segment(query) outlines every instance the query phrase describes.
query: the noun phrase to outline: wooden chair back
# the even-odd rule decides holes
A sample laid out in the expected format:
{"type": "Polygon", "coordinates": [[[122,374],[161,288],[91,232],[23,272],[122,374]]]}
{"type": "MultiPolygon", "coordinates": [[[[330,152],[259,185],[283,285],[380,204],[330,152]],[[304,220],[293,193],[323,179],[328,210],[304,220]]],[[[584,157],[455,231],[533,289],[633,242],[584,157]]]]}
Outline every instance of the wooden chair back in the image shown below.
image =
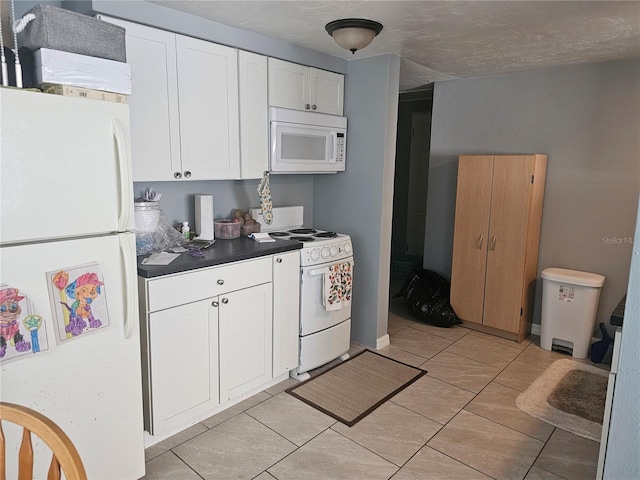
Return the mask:
{"type": "Polygon", "coordinates": [[[34,454],[31,439],[32,432],[44,442],[52,451],[52,458],[48,473],[48,480],[57,480],[61,478],[61,468],[67,480],[86,480],[87,476],[81,459],[77,450],[67,435],[53,421],[41,414],[29,408],[11,403],[0,402],[0,480],[6,480],[6,462],[5,439],[2,427],[2,421],[10,422],[23,427],[22,441],[18,453],[18,480],[33,480],[33,474],[34,454]]]}

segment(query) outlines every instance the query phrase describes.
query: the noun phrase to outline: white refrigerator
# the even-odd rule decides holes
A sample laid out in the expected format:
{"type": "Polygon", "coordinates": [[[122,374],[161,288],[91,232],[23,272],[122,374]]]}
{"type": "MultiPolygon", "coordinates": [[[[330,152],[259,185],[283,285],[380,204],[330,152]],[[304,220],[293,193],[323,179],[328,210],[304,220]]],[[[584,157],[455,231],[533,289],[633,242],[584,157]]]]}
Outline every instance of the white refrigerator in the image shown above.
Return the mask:
{"type": "MultiPolygon", "coordinates": [[[[27,406],[49,417],[61,427],[76,445],[90,479],[136,479],[144,476],[144,452],[141,373],[135,245],[129,138],[129,109],[125,104],[59,96],[0,87],[0,400],[27,406]]],[[[16,455],[7,452],[8,469],[15,467],[16,455]]],[[[36,478],[46,477],[46,471],[36,471],[36,478]]],[[[35,444],[36,460],[43,445],[35,444]]],[[[50,457],[35,469],[45,468],[50,457]]],[[[9,469],[7,478],[16,478],[9,469]]]]}

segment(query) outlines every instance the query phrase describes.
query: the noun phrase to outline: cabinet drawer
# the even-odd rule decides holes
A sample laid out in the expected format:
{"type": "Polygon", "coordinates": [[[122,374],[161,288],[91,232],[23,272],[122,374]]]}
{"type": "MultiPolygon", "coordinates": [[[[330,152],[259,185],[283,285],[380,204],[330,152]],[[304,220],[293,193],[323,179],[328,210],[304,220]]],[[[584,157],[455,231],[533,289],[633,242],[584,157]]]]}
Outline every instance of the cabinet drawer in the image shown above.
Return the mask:
{"type": "Polygon", "coordinates": [[[272,281],[272,262],[270,256],[257,259],[240,262],[167,276],[161,278],[148,281],[147,292],[147,308],[149,312],[156,311],[212,297],[225,293],[272,281]]]}

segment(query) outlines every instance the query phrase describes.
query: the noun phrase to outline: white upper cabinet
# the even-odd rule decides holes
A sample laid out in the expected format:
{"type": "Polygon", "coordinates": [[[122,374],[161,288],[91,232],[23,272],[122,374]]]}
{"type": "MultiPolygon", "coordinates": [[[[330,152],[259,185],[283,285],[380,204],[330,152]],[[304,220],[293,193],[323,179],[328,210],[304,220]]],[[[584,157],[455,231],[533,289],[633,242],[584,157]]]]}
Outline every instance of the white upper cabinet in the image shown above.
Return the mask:
{"type": "Polygon", "coordinates": [[[269,105],[300,110],[306,110],[343,116],[344,79],[343,75],[300,65],[276,59],[269,58],[269,105]]]}
{"type": "Polygon", "coordinates": [[[240,177],[240,150],[239,139],[237,50],[208,42],[121,20],[101,17],[104,20],[126,28],[127,60],[132,69],[132,94],[129,98],[131,117],[133,181],[199,180],[231,179],[240,177]]]}
{"type": "Polygon", "coordinates": [[[225,179],[240,178],[238,95],[237,50],[216,44],[176,34],[181,143],[183,176],[194,180],[225,179]]]}
{"type": "Polygon", "coordinates": [[[241,179],[261,178],[268,167],[268,130],[267,107],[267,57],[244,51],[238,51],[239,92],[240,118],[240,155],[241,179]]]}

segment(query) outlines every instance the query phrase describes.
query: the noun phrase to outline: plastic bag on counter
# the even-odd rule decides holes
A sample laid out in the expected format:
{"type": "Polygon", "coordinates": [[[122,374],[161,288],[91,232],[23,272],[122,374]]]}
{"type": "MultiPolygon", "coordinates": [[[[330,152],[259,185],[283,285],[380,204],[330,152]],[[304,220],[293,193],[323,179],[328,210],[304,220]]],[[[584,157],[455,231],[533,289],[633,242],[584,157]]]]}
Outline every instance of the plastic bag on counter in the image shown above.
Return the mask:
{"type": "Polygon", "coordinates": [[[462,323],[456,315],[449,302],[450,285],[447,280],[435,272],[423,269],[412,273],[406,280],[401,291],[393,297],[403,297],[410,312],[415,318],[435,326],[447,328],[462,323]]]}
{"type": "Polygon", "coordinates": [[[136,237],[136,255],[145,255],[154,252],[160,252],[184,245],[185,239],[167,220],[163,212],[159,207],[157,202],[151,202],[141,199],[135,203],[136,237]]]}

